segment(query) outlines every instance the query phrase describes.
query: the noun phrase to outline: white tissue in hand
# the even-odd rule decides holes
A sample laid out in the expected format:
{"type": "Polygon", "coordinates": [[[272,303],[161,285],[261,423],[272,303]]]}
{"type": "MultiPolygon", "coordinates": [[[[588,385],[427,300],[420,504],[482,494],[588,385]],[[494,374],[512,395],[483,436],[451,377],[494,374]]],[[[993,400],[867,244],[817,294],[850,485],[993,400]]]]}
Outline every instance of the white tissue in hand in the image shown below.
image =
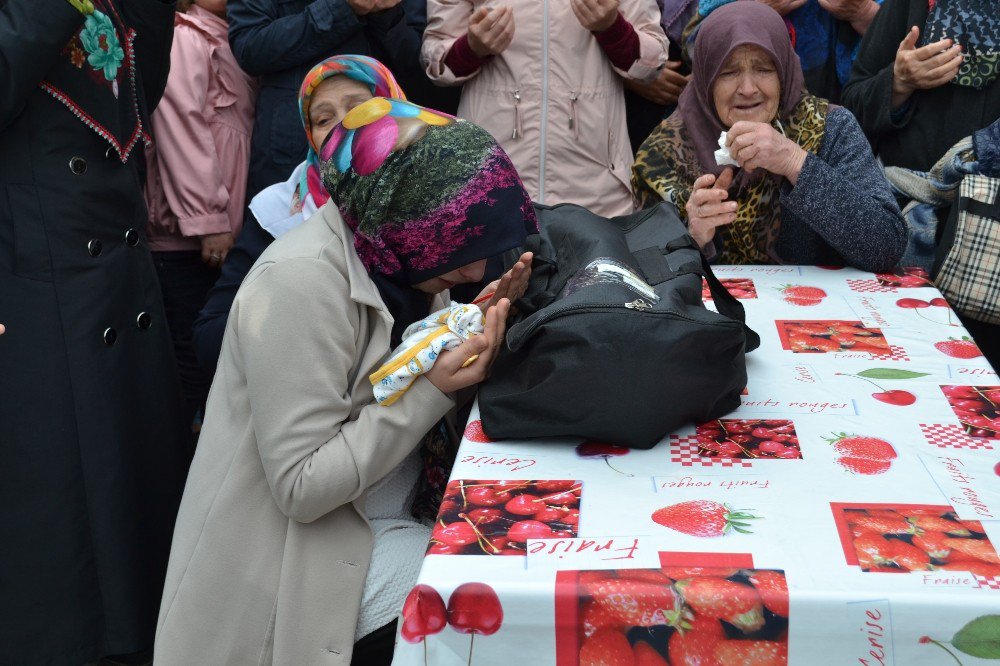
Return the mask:
{"type": "Polygon", "coordinates": [[[733,159],[727,146],[726,147],[727,136],[727,132],[722,131],[718,140],[719,149],[714,152],[715,162],[720,166],[732,165],[733,166],[739,166],[737,162],[733,159]]]}

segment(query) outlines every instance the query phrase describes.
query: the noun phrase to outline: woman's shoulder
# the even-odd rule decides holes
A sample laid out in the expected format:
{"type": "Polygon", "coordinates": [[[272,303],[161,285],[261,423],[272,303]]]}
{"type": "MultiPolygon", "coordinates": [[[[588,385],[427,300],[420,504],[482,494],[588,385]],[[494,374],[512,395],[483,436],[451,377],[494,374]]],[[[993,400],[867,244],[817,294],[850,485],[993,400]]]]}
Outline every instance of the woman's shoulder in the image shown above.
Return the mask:
{"type": "Polygon", "coordinates": [[[346,281],[348,257],[346,251],[346,245],[329,220],[329,207],[323,206],[304,222],[277,239],[264,250],[245,279],[244,284],[250,284],[263,278],[264,274],[271,273],[266,283],[279,276],[300,274],[302,280],[297,287],[301,289],[313,279],[329,279],[346,281]]]}
{"type": "Polygon", "coordinates": [[[831,104],[826,119],[825,135],[823,145],[820,151],[821,154],[828,151],[835,145],[844,142],[867,144],[867,140],[854,114],[845,107],[831,104]]]}

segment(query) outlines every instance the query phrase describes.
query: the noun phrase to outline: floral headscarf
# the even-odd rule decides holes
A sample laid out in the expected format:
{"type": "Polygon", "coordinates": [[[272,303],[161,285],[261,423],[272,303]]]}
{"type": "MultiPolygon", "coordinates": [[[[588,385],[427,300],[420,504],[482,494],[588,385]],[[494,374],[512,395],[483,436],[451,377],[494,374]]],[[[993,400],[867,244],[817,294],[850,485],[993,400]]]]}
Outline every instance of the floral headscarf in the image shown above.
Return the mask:
{"type": "Polygon", "coordinates": [[[313,94],[322,82],[333,76],[343,75],[367,85],[374,96],[405,100],[406,96],[387,67],[374,58],[360,55],[338,55],[327,59],[314,66],[305,77],[301,86],[298,99],[300,113],[309,146],[306,162],[308,167],[303,171],[297,194],[300,200],[309,191],[318,207],[328,201],[329,195],[323,186],[320,173],[319,146],[314,145],[311,134],[311,125],[309,112],[313,94]]]}
{"type": "Polygon", "coordinates": [[[351,110],[329,136],[321,151],[324,183],[355,235],[355,249],[370,273],[389,276],[406,285],[414,285],[484,258],[495,256],[520,245],[538,227],[532,204],[510,159],[489,133],[476,125],[400,100],[374,98],[351,110]]]}

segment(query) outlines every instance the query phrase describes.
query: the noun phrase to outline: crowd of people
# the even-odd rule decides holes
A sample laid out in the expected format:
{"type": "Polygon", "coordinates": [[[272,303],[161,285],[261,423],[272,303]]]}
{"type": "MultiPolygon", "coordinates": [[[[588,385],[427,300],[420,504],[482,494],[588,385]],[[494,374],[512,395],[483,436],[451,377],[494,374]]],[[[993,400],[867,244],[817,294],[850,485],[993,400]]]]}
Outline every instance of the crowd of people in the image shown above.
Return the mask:
{"type": "MultiPolygon", "coordinates": [[[[525,290],[533,257],[519,250],[538,226],[532,203],[574,203],[608,217],[667,202],[673,204],[706,258],[715,263],[847,265],[874,272],[892,271],[914,249],[915,226],[902,210],[908,201],[888,173],[923,174],[958,146],[969,169],[1000,178],[1000,18],[992,0],[249,0],[0,0],[0,535],[0,664],[389,664],[404,596],[413,584],[457,442],[455,409],[484,377],[503,337],[510,306],[525,290]],[[405,328],[447,305],[450,298],[482,308],[484,331],[446,352],[389,408],[377,404],[369,376],[403,340],[405,328]]],[[[1000,327],[969,318],[965,322],[995,367],[1000,361],[1000,327]]],[[[942,243],[943,224],[929,232],[932,254],[942,243]]]]}

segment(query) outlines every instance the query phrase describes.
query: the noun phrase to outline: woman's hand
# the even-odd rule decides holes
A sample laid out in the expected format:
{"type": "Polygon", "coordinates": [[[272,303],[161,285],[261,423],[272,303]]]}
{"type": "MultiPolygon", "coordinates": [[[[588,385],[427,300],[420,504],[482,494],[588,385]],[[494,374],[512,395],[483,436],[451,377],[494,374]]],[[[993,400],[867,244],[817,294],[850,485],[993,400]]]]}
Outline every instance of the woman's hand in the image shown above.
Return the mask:
{"type": "Polygon", "coordinates": [[[678,70],[683,64],[679,61],[667,61],[654,80],[647,83],[629,79],[625,79],[624,83],[627,88],[646,99],[660,105],[667,106],[675,105],[680,95],[690,79],[690,75],[683,75],[678,70]]]}
{"type": "Polygon", "coordinates": [[[726,143],[731,155],[744,170],[751,172],[758,168],[785,177],[794,185],[801,170],[807,155],[806,151],[766,123],[746,121],[739,121],[728,130],[726,143]]]}
{"type": "Polygon", "coordinates": [[[523,296],[527,288],[531,272],[531,264],[533,257],[532,252],[525,252],[519,259],[501,278],[490,283],[479,295],[474,302],[480,306],[484,313],[490,308],[498,304],[500,300],[506,298],[512,303],[523,296]]]}
{"type": "Polygon", "coordinates": [[[726,201],[728,197],[728,190],[733,178],[733,170],[728,167],[717,177],[712,174],[704,174],[695,181],[691,195],[685,207],[688,220],[688,231],[702,249],[713,240],[717,227],[732,223],[736,217],[737,203],[726,201]]]}
{"type": "Polygon", "coordinates": [[[506,319],[509,313],[510,301],[503,297],[495,306],[488,308],[485,315],[483,333],[469,338],[454,350],[442,352],[432,367],[424,376],[443,393],[450,393],[479,383],[486,379],[491,364],[504,338],[506,319]]]}
{"type": "Polygon", "coordinates": [[[612,26],[617,18],[619,11],[619,0],[570,0],[571,7],[579,23],[587,30],[593,32],[602,32],[612,26]]]}
{"type": "Polygon", "coordinates": [[[204,264],[213,267],[220,267],[224,261],[228,253],[233,246],[234,242],[233,234],[229,232],[205,235],[201,237],[201,257],[204,264]]]}
{"type": "Polygon", "coordinates": [[[481,58],[500,54],[511,44],[514,34],[514,21],[512,7],[506,6],[496,9],[484,6],[473,13],[469,21],[467,37],[469,45],[473,52],[481,58]]]}
{"type": "Polygon", "coordinates": [[[916,49],[916,43],[919,37],[919,28],[913,26],[900,44],[894,61],[891,105],[894,110],[903,104],[917,89],[932,89],[950,82],[957,74],[963,61],[961,46],[948,38],[916,49]]]}

